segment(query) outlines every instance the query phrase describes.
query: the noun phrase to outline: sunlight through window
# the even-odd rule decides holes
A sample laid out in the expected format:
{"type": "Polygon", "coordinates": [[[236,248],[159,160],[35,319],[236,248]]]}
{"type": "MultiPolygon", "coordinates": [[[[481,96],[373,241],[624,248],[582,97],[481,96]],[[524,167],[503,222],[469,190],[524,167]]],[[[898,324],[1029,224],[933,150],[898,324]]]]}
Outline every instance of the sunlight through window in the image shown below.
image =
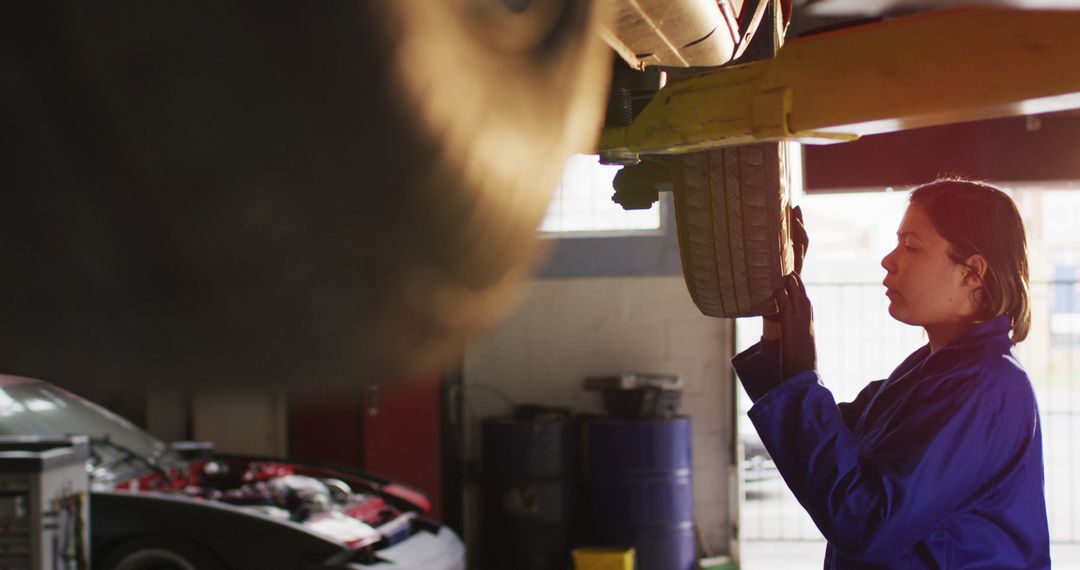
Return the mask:
{"type": "Polygon", "coordinates": [[[597,155],[575,155],[568,160],[560,182],[540,228],[541,232],[553,238],[568,234],[591,234],[599,236],[640,232],[653,233],[660,229],[660,212],[657,203],[649,210],[627,211],[610,199],[614,191],[612,182],[620,167],[600,164],[597,155]]]}

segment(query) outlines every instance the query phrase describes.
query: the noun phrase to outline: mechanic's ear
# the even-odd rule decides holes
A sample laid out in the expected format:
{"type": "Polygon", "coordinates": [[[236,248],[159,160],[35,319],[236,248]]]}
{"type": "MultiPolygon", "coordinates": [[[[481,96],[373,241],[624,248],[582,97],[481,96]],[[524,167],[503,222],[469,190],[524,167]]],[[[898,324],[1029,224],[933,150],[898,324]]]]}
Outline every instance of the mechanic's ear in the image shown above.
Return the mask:
{"type": "Polygon", "coordinates": [[[964,264],[968,270],[964,276],[964,284],[977,286],[981,286],[988,269],[988,263],[985,257],[980,254],[974,254],[967,259],[964,264]]]}

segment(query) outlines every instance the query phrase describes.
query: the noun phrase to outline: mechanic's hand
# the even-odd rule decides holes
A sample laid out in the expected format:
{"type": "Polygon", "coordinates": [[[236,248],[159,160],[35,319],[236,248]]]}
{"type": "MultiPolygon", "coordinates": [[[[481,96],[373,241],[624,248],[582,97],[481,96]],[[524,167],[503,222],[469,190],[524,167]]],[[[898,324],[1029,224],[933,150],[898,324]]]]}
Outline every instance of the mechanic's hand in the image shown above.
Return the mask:
{"type": "Polygon", "coordinates": [[[792,273],[785,278],[784,287],[774,294],[779,310],[782,333],[781,356],[781,369],[783,378],[787,379],[804,372],[816,369],[816,351],[813,324],[812,306],[805,290],[804,284],[797,273],[792,273]]]}
{"type": "MultiPolygon", "coordinates": [[[[794,272],[800,274],[803,266],[803,262],[808,248],[809,239],[806,231],[800,206],[797,206],[789,211],[789,232],[794,254],[794,272]]],[[[780,323],[780,314],[778,312],[771,314],[762,316],[767,323],[780,323]]]]}
{"type": "Polygon", "coordinates": [[[809,239],[805,227],[801,210],[801,206],[797,206],[791,211],[790,220],[790,237],[794,252],[794,271],[801,275],[804,259],[808,249],[809,239]]]}

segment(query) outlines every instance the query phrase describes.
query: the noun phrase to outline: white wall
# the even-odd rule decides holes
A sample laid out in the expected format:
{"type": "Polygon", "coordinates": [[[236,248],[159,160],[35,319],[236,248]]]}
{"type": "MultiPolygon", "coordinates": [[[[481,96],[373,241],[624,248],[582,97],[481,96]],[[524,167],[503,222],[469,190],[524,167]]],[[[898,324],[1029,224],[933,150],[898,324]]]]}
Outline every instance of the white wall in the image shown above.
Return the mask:
{"type": "MultiPolygon", "coordinates": [[[[464,369],[466,401],[468,455],[476,456],[480,417],[508,413],[508,405],[481,385],[496,388],[518,403],[533,403],[567,407],[576,412],[603,412],[599,395],[581,390],[584,377],[631,372],[674,373],[683,377],[685,384],[681,413],[692,417],[693,435],[695,517],[707,544],[717,553],[728,553],[736,519],[733,427],[733,376],[729,364],[733,342],[731,321],[703,317],[692,303],[682,277],[605,278],[540,280],[532,283],[530,293],[516,314],[499,328],[467,347],[464,369]]],[[[467,492],[466,509],[473,507],[467,492]]]]}

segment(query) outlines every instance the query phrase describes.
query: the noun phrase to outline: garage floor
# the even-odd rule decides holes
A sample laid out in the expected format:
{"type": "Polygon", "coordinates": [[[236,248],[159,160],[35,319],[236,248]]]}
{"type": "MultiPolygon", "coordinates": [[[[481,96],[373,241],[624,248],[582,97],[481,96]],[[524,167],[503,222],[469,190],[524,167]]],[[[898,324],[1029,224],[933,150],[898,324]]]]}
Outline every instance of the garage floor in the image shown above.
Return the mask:
{"type": "MultiPolygon", "coordinates": [[[[746,541],[742,543],[743,570],[767,570],[781,568],[788,570],[820,570],[824,556],[825,543],[817,541],[786,541],[782,542],[766,541],[746,541]]],[[[1058,543],[1051,546],[1052,563],[1055,570],[1080,570],[1080,544],[1064,544],[1058,543]]]]}

